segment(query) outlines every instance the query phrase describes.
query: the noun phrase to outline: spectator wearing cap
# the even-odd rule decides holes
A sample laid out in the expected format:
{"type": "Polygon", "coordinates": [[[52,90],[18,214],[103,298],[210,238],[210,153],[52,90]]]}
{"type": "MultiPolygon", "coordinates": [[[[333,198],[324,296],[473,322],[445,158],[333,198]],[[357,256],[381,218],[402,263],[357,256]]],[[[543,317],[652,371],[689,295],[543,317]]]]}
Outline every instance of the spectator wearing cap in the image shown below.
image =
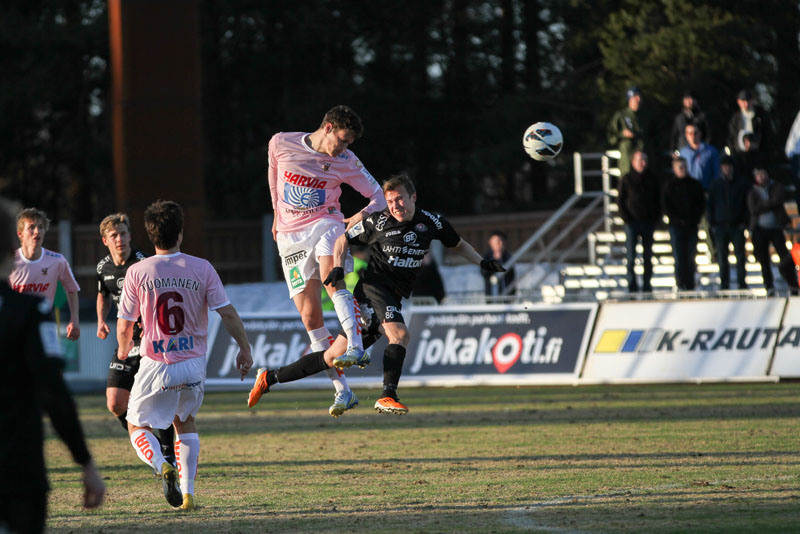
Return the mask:
{"type": "Polygon", "coordinates": [[[687,144],[685,133],[685,127],[689,124],[695,125],[700,131],[703,139],[706,143],[710,143],[711,133],[708,121],[705,113],[700,107],[693,93],[688,90],[684,92],[682,99],[682,107],[678,114],[674,118],[672,130],[670,136],[670,149],[674,152],[679,150],[687,144]]]}
{"type": "Polygon", "coordinates": [[[774,286],[769,249],[771,243],[780,259],[779,269],[790,288],[795,291],[798,285],[793,261],[787,249],[783,228],[790,224],[790,219],[784,207],[785,189],[783,185],[770,179],[766,169],[756,168],[754,172],[754,185],[751,189],[747,198],[750,217],[750,234],[755,258],[760,263],[764,285],[768,290],[772,290],[774,286]]]}
{"type": "Polygon", "coordinates": [[[646,140],[649,122],[640,111],[642,96],[640,89],[636,87],[631,87],[626,91],[627,106],[614,113],[607,127],[607,138],[610,145],[619,150],[621,154],[618,166],[621,177],[630,171],[631,157],[634,151],[646,149],[646,140]]]}
{"type": "Polygon", "coordinates": [[[618,190],[618,211],[625,224],[628,292],[639,292],[639,285],[635,271],[636,245],[641,239],[642,249],[643,273],[641,290],[645,292],[651,292],[653,237],[655,226],[661,217],[661,193],[658,179],[647,166],[647,155],[640,149],[633,153],[631,161],[631,170],[621,178],[618,190]]]}
{"type": "Polygon", "coordinates": [[[718,177],[720,164],[719,153],[716,148],[704,142],[702,138],[702,133],[696,125],[688,123],[685,127],[685,137],[688,144],[679,150],[679,156],[687,161],[687,169],[690,176],[701,183],[704,191],[708,190],[711,184],[718,177]]]}
{"type": "Polygon", "coordinates": [[[786,157],[790,160],[791,176],[795,189],[795,199],[800,212],[800,111],[795,118],[785,144],[785,151],[786,157]]]}
{"type": "Polygon", "coordinates": [[[708,219],[714,238],[720,272],[720,289],[726,290],[730,288],[730,267],[728,258],[729,244],[732,243],[736,260],[736,266],[738,289],[747,289],[745,278],[746,273],[745,268],[746,259],[744,230],[748,222],[747,203],[747,197],[750,187],[750,181],[735,172],[734,161],[730,156],[725,156],[721,159],[719,178],[712,183],[709,188],[707,209],[708,219]]]}
{"type": "Polygon", "coordinates": [[[698,181],[692,179],[688,176],[686,161],[679,157],[672,160],[673,176],[666,182],[662,195],[662,203],[665,213],[669,219],[669,229],[673,254],[675,261],[675,274],[677,289],[682,290],[691,290],[695,289],[696,251],[698,232],[698,225],[705,210],[705,197],[702,187],[698,181]]]}
{"type": "Polygon", "coordinates": [[[748,133],[753,134],[751,138],[751,150],[756,151],[760,150],[763,138],[766,118],[754,105],[752,93],[747,90],[743,90],[738,93],[737,98],[738,110],[733,113],[729,121],[727,145],[731,154],[745,152],[744,135],[748,133]]]}

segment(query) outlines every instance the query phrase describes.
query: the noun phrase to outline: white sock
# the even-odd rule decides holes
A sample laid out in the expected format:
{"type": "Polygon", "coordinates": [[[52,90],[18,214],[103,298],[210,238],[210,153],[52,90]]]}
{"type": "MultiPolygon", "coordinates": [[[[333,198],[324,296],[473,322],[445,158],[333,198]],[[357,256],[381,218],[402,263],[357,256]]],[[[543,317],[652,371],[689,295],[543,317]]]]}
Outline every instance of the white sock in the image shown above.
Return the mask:
{"type": "Polygon", "coordinates": [[[336,312],[345,333],[348,339],[348,346],[355,347],[363,349],[363,344],[361,336],[361,330],[352,293],[346,289],[342,289],[335,292],[331,297],[336,312]]]}
{"type": "Polygon", "coordinates": [[[160,443],[151,431],[144,429],[138,429],[130,434],[130,440],[140,459],[160,474],[162,466],[165,461],[161,452],[160,443]]]}
{"type": "MultiPolygon", "coordinates": [[[[310,347],[313,352],[322,351],[330,347],[334,340],[329,331],[324,327],[307,332],[311,342],[310,347]]],[[[324,371],[332,382],[337,393],[341,391],[350,391],[350,389],[343,371],[338,370],[334,368],[329,368],[324,371]]]]}
{"type": "Polygon", "coordinates": [[[180,477],[180,486],[182,494],[194,494],[194,483],[196,477],[200,446],[199,434],[195,433],[184,433],[176,436],[176,457],[178,469],[180,477]]]}

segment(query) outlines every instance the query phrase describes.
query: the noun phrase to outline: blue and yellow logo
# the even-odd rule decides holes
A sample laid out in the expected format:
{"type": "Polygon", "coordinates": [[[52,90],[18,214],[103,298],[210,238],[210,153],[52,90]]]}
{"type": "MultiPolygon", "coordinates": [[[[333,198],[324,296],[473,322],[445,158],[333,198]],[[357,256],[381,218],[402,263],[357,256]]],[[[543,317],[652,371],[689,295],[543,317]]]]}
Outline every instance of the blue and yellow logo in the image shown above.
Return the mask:
{"type": "Polygon", "coordinates": [[[603,331],[594,351],[596,353],[617,353],[648,352],[656,349],[657,344],[661,339],[664,331],[660,329],[634,330],[613,329],[603,331]]]}

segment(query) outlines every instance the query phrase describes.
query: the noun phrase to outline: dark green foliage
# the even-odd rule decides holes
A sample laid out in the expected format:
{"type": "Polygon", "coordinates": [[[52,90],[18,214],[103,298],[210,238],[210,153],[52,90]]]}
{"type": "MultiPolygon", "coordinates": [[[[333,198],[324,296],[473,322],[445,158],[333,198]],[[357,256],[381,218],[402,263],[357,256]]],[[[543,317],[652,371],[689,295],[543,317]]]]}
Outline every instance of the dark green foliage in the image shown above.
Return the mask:
{"type": "MultiPolygon", "coordinates": [[[[406,170],[418,183],[421,201],[449,214],[525,210],[556,205],[570,192],[571,152],[605,149],[605,125],[612,113],[624,104],[624,88],[634,84],[644,89],[645,106],[657,120],[660,145],[663,149],[684,88],[694,89],[711,122],[715,142],[721,141],[739,89],[753,87],[771,117],[773,134],[767,149],[780,167],[782,143],[800,104],[800,53],[798,46],[800,15],[797,3],[786,0],[743,1],[637,0],[431,0],[398,6],[397,2],[200,0],[206,187],[210,217],[257,217],[270,210],[266,181],[266,145],[273,132],[315,129],[325,111],[339,102],[352,106],[364,119],[366,134],[352,147],[378,179],[406,170]],[[532,162],[521,149],[521,135],[528,125],[541,119],[556,123],[565,135],[565,152],[550,165],[532,162]]],[[[107,2],[92,0],[64,2],[10,0],[0,10],[0,192],[79,222],[94,221],[114,207],[110,137],[107,2]]],[[[358,194],[346,190],[342,205],[348,214],[364,203],[358,194]]]]}

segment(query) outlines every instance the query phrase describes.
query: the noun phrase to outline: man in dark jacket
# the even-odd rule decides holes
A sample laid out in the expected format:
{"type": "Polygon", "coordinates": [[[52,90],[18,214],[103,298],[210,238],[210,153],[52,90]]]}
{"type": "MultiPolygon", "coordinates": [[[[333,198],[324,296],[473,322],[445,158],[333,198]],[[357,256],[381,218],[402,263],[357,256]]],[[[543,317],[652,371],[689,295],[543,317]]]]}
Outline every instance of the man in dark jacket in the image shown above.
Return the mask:
{"type": "Polygon", "coordinates": [[[749,150],[760,151],[763,145],[762,141],[766,132],[768,121],[763,111],[755,107],[753,95],[749,90],[741,90],[737,96],[737,102],[738,110],[733,113],[729,121],[727,145],[732,153],[738,154],[745,151],[744,135],[748,133],[752,134],[751,141],[752,146],[749,150]]]}
{"type": "Polygon", "coordinates": [[[695,261],[697,241],[698,225],[705,209],[705,198],[702,186],[698,181],[688,177],[686,161],[682,158],[675,158],[672,163],[673,175],[666,183],[662,197],[664,211],[669,219],[669,229],[675,264],[675,272],[676,284],[679,290],[695,290],[695,261]]]}
{"type": "Polygon", "coordinates": [[[682,100],[682,109],[674,118],[672,130],[670,136],[670,147],[672,151],[678,151],[687,144],[687,140],[685,136],[685,127],[690,124],[695,125],[700,131],[702,135],[702,139],[707,143],[711,144],[711,132],[705,112],[701,110],[697,101],[691,91],[685,91],[682,100]]]}
{"type": "MultiPolygon", "coordinates": [[[[485,282],[485,296],[501,296],[505,295],[506,289],[515,281],[515,271],[512,266],[504,273],[496,273],[493,271],[481,268],[481,273],[485,282]],[[492,277],[497,274],[497,284],[492,284],[492,277]]],[[[490,261],[495,259],[505,265],[509,260],[511,255],[507,249],[507,238],[506,234],[500,231],[493,231],[489,238],[488,242],[489,248],[483,256],[484,260],[490,261]]]]}
{"type": "Polygon", "coordinates": [[[618,206],[620,215],[625,223],[626,239],[627,269],[628,291],[633,292],[640,290],[634,269],[636,254],[636,243],[641,239],[643,253],[642,254],[643,270],[642,290],[646,292],[652,291],[651,283],[652,273],[652,252],[654,228],[661,216],[660,188],[657,177],[647,168],[647,155],[638,149],[633,155],[631,161],[632,170],[621,178],[618,190],[618,206]]]}
{"type": "Polygon", "coordinates": [[[720,288],[724,290],[730,289],[730,269],[728,257],[729,244],[733,243],[736,260],[737,280],[739,289],[747,288],[745,280],[745,265],[746,259],[744,229],[748,223],[747,206],[747,196],[749,189],[749,181],[744,179],[734,171],[734,162],[730,156],[724,156],[721,161],[719,178],[711,184],[708,194],[708,218],[714,238],[720,272],[720,288]]]}
{"type": "Polygon", "coordinates": [[[764,285],[768,290],[772,290],[774,286],[769,249],[771,243],[780,259],[780,270],[790,289],[796,290],[798,286],[797,276],[794,272],[794,264],[787,249],[783,228],[791,223],[790,219],[784,207],[785,197],[785,189],[782,184],[771,181],[766,170],[757,168],[753,172],[755,184],[749,192],[747,199],[750,216],[750,232],[754,255],[761,266],[764,285]]]}

